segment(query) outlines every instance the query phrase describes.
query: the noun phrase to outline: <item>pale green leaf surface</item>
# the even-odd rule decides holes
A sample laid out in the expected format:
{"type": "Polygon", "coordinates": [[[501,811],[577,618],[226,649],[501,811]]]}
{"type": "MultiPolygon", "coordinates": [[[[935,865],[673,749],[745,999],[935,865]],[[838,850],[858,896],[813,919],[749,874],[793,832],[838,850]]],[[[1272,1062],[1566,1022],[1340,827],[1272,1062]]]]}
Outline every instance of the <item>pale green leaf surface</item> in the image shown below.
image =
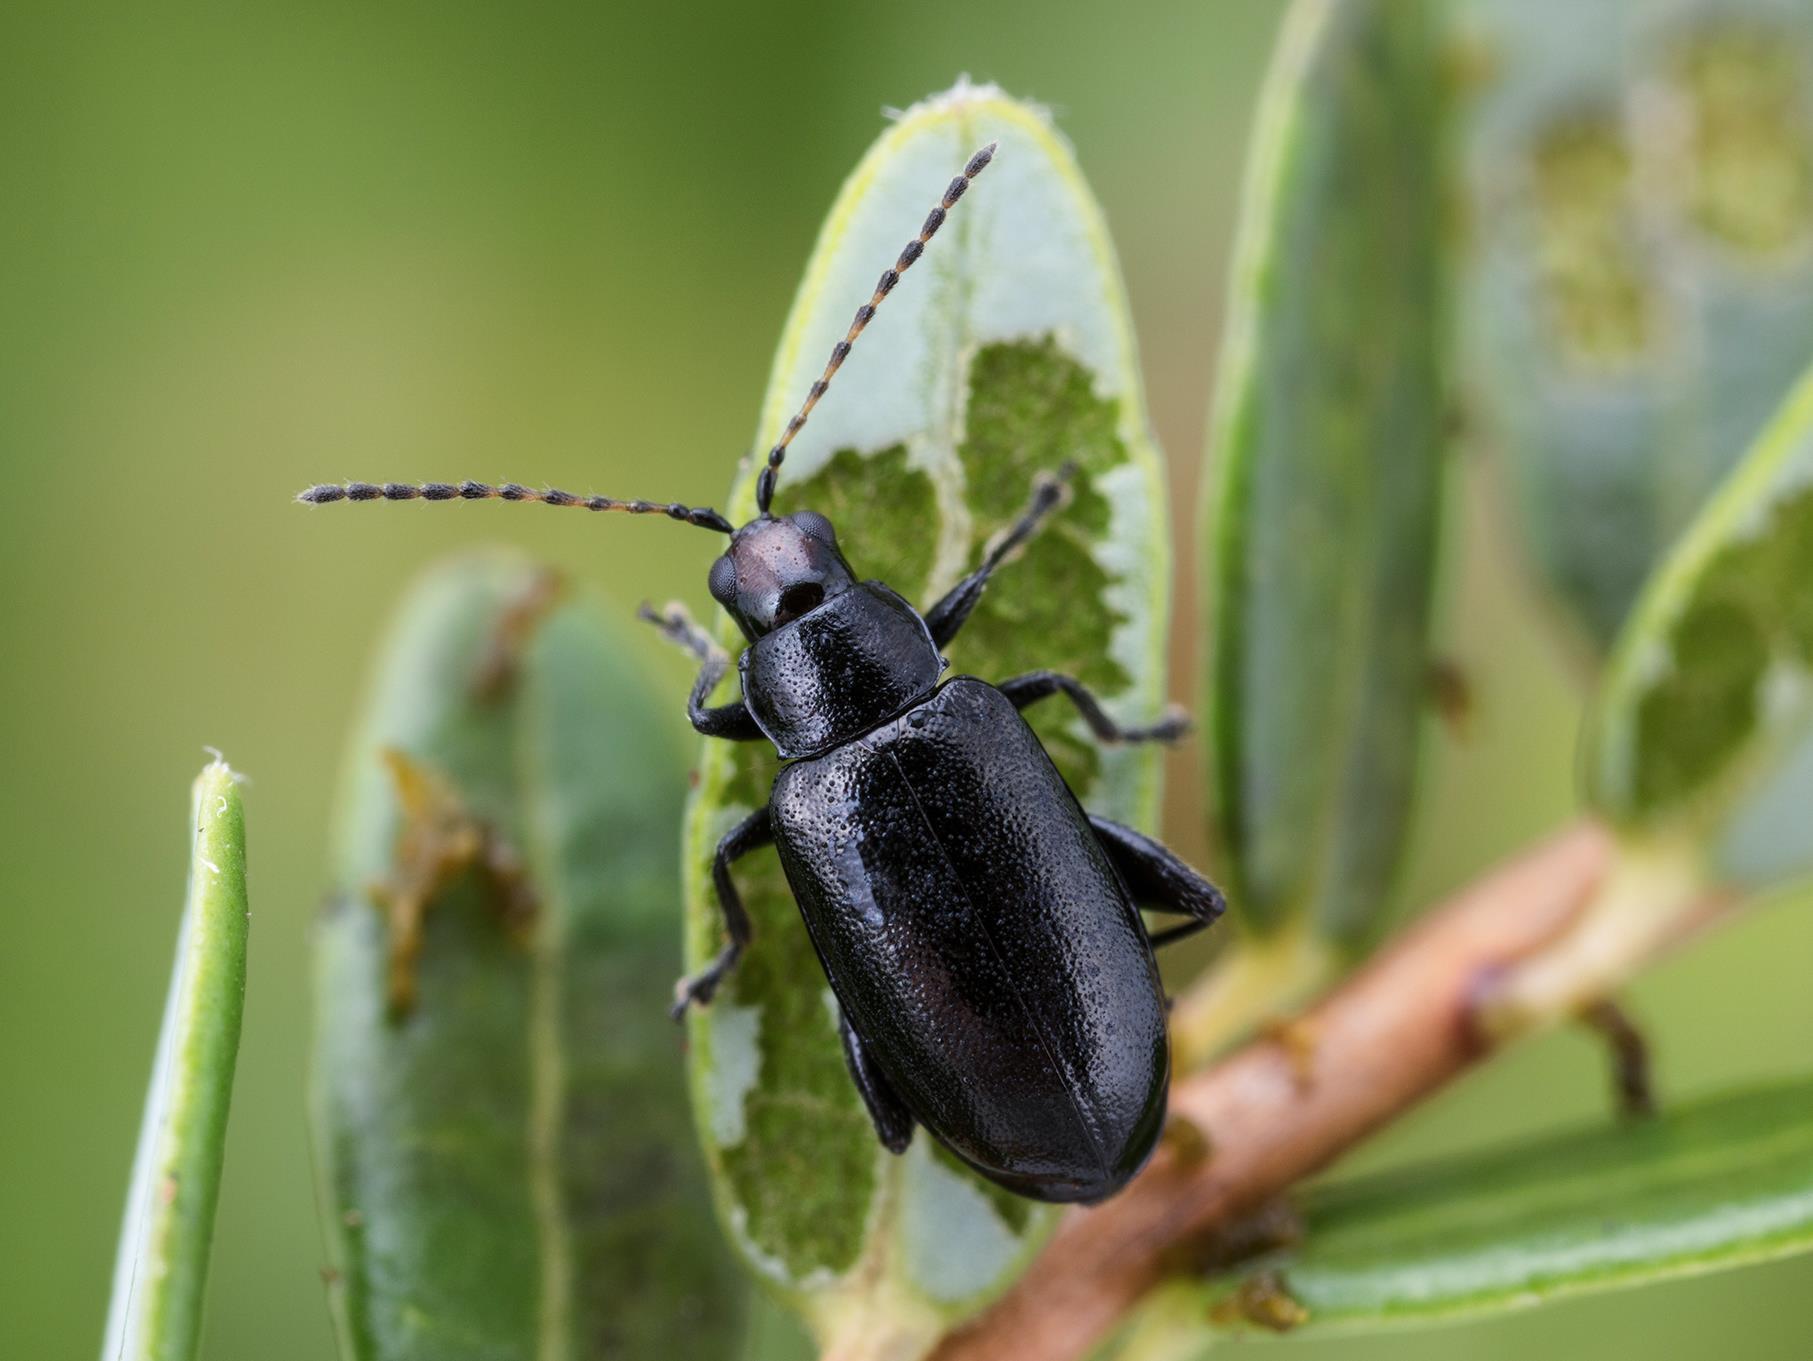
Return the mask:
{"type": "Polygon", "coordinates": [[[1488,1152],[1314,1189],[1303,1198],[1303,1246],[1242,1271],[1241,1280],[1267,1271],[1306,1314],[1302,1328],[1376,1328],[1474,1316],[1590,1291],[1634,1286],[1683,1274],[1727,1268],[1813,1249],[1813,1080],[1799,1078],[1682,1107],[1650,1122],[1588,1129],[1497,1152],[1488,1152]]]}
{"type": "Polygon", "coordinates": [[[185,1361],[196,1354],[243,1008],[248,928],[244,817],[236,775],[218,759],[204,769],[193,786],[190,821],[191,853],[187,895],[179,927],[176,955],[144,1110],[117,1255],[102,1361],[185,1361]]]}
{"type": "Polygon", "coordinates": [[[1265,91],[1249,172],[1213,426],[1208,604],[1214,647],[1210,701],[1216,817],[1241,924],[1266,932],[1298,920],[1339,941],[1363,935],[1384,906],[1404,847],[1429,689],[1431,604],[1436,576],[1447,404],[1443,364],[1446,101],[1435,13],[1426,5],[1389,0],[1303,0],[1292,11],[1265,91]]]}
{"type": "Polygon", "coordinates": [[[1716,872],[1759,887],[1813,872],[1813,587],[1813,375],[1811,370],[1753,448],[1682,539],[1639,604],[1609,667],[1588,737],[1587,770],[1590,797],[1601,810],[1638,833],[1661,837],[1678,828],[1713,851],[1716,872]]]}
{"type": "Polygon", "coordinates": [[[1467,67],[1479,76],[1468,134],[1468,219],[1474,246],[1464,315],[1479,411],[1517,499],[1518,523],[1539,580],[1595,654],[1608,649],[1648,574],[1781,401],[1813,351],[1813,9],[1779,0],[1688,0],[1662,5],[1639,0],[1468,0],[1456,8],[1469,20],[1467,67]]]}
{"type": "Polygon", "coordinates": [[[535,1357],[542,1361],[728,1353],[738,1332],[744,1284],[718,1236],[687,1118],[680,1036],[664,1010],[679,969],[677,851],[685,769],[671,699],[654,694],[641,672],[630,630],[587,597],[560,602],[513,647],[513,679],[489,698],[475,686],[496,650],[504,618],[536,590],[537,569],[513,555],[463,557],[426,575],[402,604],[381,656],[365,716],[350,745],[338,821],[332,896],[318,931],[312,1105],[333,1276],[330,1295],[346,1361],[535,1357]],[[386,1011],[387,932],[369,887],[390,874],[399,826],[398,797],[377,753],[395,747],[442,778],[468,811],[502,836],[520,856],[539,906],[527,935],[503,926],[478,874],[464,873],[430,907],[413,1012],[395,1020],[386,1011]]]}
{"type": "MultiPolygon", "coordinates": [[[[996,680],[1046,666],[1081,676],[1123,720],[1148,721],[1161,709],[1168,557],[1162,472],[1147,426],[1125,300],[1101,215],[1046,114],[985,88],[963,87],[908,110],[880,139],[846,184],[823,229],[780,343],[754,447],[764,453],[821,369],[832,344],[949,181],[978,147],[998,140],[999,152],[866,331],[788,458],[775,507],[826,512],[859,576],[885,580],[923,608],[954,583],[1028,500],[1036,474],[1076,462],[1075,498],[998,578],[949,654],[953,670],[996,680]]],[[[715,1003],[691,1018],[693,1084],[700,1125],[729,1232],[752,1267],[824,1327],[870,1307],[943,1320],[970,1310],[1013,1278],[1052,1221],[1048,1211],[1000,1192],[962,1171],[921,1131],[907,1156],[893,1159],[878,1144],[840,1055],[831,995],[772,852],[757,852],[734,870],[753,919],[755,942],[715,1003]]],[[[706,743],[688,823],[688,959],[699,963],[718,948],[722,931],[706,873],[717,837],[766,798],[776,765],[765,745],[706,743]]],[[[1098,750],[1068,708],[1055,700],[1028,714],[1081,799],[1104,814],[1149,826],[1156,812],[1156,764],[1150,750],[1098,750]]],[[[753,474],[747,464],[730,500],[734,518],[752,511],[753,474]]]]}

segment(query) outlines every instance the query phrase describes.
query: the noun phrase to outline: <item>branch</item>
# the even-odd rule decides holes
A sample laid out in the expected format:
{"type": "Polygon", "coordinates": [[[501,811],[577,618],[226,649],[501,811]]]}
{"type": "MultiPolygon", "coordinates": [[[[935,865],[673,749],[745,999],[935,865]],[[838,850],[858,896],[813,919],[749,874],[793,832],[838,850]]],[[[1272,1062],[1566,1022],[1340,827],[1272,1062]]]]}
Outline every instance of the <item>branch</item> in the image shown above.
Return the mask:
{"type": "MultiPolygon", "coordinates": [[[[1566,1015],[1608,980],[1603,949],[1596,951],[1575,992],[1555,985],[1558,962],[1581,957],[1580,939],[1602,940],[1596,909],[1618,853],[1613,837],[1597,824],[1579,824],[1558,834],[1484,877],[1429,914],[1297,1021],[1206,1070],[1175,1082],[1170,1107],[1207,1136],[1207,1157],[1166,1139],[1146,1171],[1123,1194],[1102,1206],[1068,1216],[1037,1263],[1006,1296],[935,1350],[934,1361],[1075,1360],[1086,1356],[1149,1289],[1191,1261],[1193,1248],[1328,1163],[1441,1088],[1516,1034],[1566,1015]],[[1543,979],[1554,1013],[1489,1007],[1490,1025],[1480,1009],[1510,991],[1526,970],[1543,979]]],[[[1725,902],[1708,895],[1656,906],[1653,930],[1631,942],[1618,979],[1719,913],[1725,902]]]]}

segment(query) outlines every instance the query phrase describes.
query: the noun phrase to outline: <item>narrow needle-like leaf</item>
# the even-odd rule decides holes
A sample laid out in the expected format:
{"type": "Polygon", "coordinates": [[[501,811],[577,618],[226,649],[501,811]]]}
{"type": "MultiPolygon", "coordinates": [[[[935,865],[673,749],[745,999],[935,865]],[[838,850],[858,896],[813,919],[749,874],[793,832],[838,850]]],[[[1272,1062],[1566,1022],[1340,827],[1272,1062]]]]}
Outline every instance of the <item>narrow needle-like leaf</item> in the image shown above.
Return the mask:
{"type": "Polygon", "coordinates": [[[243,810],[235,774],[218,759],[203,770],[193,787],[190,822],[191,851],[188,890],[179,928],[177,950],[136,1152],[119,1246],[102,1361],[187,1361],[196,1354],[243,1007],[248,927],[243,810]]]}

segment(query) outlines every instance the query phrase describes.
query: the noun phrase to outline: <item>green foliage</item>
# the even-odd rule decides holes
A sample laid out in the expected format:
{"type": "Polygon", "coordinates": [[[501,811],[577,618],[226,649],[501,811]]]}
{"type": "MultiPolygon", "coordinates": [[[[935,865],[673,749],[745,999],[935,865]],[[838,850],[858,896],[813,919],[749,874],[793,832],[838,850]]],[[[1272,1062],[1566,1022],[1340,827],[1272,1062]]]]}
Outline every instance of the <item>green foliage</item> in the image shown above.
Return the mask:
{"type": "Polygon", "coordinates": [[[1303,1245],[1243,1269],[1241,1282],[1217,1288],[1222,1320],[1234,1326],[1258,1326],[1240,1315],[1277,1291],[1288,1297],[1302,1326],[1368,1328],[1465,1317],[1539,1303],[1569,1294],[1638,1285],[1674,1276],[1754,1262],[1813,1248],[1813,1079],[1802,1078],[1677,1108],[1659,1120],[1595,1128],[1314,1189],[1303,1199],[1303,1245]]]}
{"type": "Polygon", "coordinates": [[[1635,831],[1656,836],[1684,824],[1692,837],[1718,847],[1721,871],[1761,886],[1813,871],[1813,851],[1806,834],[1813,718],[1813,376],[1810,372],[1721,491],[1706,507],[1659,572],[1635,613],[1610,666],[1589,743],[1588,781],[1594,803],[1635,831]]]}
{"type": "Polygon", "coordinates": [[[1813,109],[1803,97],[1813,73],[1813,11],[1763,0],[1695,0],[1663,6],[1635,0],[1467,0],[1457,8],[1470,22],[1468,66],[1480,80],[1468,126],[1470,269],[1465,325],[1484,425],[1520,502],[1520,530],[1541,582],[1597,656],[1608,649],[1651,570],[1781,401],[1813,350],[1813,109]]]}
{"type": "Polygon", "coordinates": [[[103,1361],[184,1361],[196,1355],[243,1008],[249,915],[245,879],[245,828],[237,776],[218,758],[201,772],[193,786],[190,820],[190,870],[171,980],[139,1136],[117,1255],[103,1361]]]}
{"type": "MultiPolygon", "coordinates": [[[[1627,834],[1622,857],[1569,929],[1494,983],[1521,1026],[1558,1018],[1622,982],[1707,879],[1769,887],[1813,868],[1813,371],[1752,440],[1813,350],[1813,136],[1805,14],[1760,0],[1578,6],[1558,0],[1297,0],[1260,111],[1214,413],[1207,572],[1214,812],[1241,937],[1176,1022],[1180,1067],[1258,1025],[1370,941],[1404,853],[1429,703],[1455,350],[1467,350],[1543,585],[1609,658],[1586,749],[1589,804],[1627,834]]],[[[348,755],[328,900],[317,938],[312,1104],[335,1322],[348,1361],[800,1354],[792,1310],[841,1361],[910,1361],[1011,1284],[1039,1250],[1056,1213],[976,1178],[923,1132],[902,1158],[881,1149],[840,1052],[835,1002],[772,851],[737,864],[755,941],[711,1005],[689,1015],[684,1078],[664,1012],[681,953],[696,968],[722,943],[708,865],[722,832],[765,801],[778,764],[765,744],[706,743],[687,807],[673,706],[647,691],[622,628],[516,557],[468,557],[429,574],[401,609],[348,755]],[[704,1167],[684,1121],[688,1082],[704,1167]]],[[[753,447],[766,450],[937,191],[980,144],[1000,152],[852,352],[787,462],[775,508],[830,514],[854,566],[926,606],[956,582],[1058,466],[1075,467],[1069,503],[1004,572],[949,651],[953,669],[996,679],[1044,666],[1077,675],[1123,720],[1149,721],[1163,702],[1169,561],[1164,480],[1147,426],[1126,304],[1100,212],[1044,112],[967,84],[906,111],[855,170],[826,223],[782,336],[753,447]]],[[[1118,1356],[1180,1356],[1221,1326],[1372,1328],[1459,1317],[1813,1248],[1813,1083],[1801,1080],[1606,1127],[1310,1190],[1289,1246],[1165,1285],[1118,1356]]],[[[197,782],[195,869],[122,1240],[107,1355],[177,1360],[194,1353],[244,976],[243,832],[232,774],[216,764],[197,782]]],[[[1093,810],[1150,827],[1159,802],[1156,753],[1103,747],[1057,702],[1028,715],[1075,792],[1093,810]]],[[[753,510],[753,459],[728,500],[733,519],[753,510]]]]}
{"type": "Polygon", "coordinates": [[[676,1033],[664,1014],[679,961],[674,939],[684,758],[672,739],[671,707],[647,687],[620,626],[590,600],[559,601],[546,576],[514,556],[460,559],[427,575],[400,609],[347,760],[331,897],[318,932],[313,1109],[342,1355],[352,1361],[550,1356],[600,1358],[723,1352],[737,1333],[741,1294],[734,1267],[712,1230],[708,1195],[686,1124],[676,1033]],[[399,932],[396,903],[423,887],[424,933],[410,1005],[397,1006],[386,973],[399,932]],[[385,752],[400,751],[428,789],[413,788],[385,768],[385,752]],[[386,885],[392,922],[374,902],[374,885],[386,885]],[[431,874],[438,854],[450,857],[444,879],[431,874]]]}
{"type": "MultiPolygon", "coordinates": [[[[1000,577],[949,652],[954,670],[996,679],[1046,665],[1081,675],[1125,718],[1152,718],[1161,704],[1168,559],[1162,479],[1146,425],[1119,276],[1094,202],[1044,115],[988,89],[962,87],[904,114],[854,173],[825,226],[781,342],[755,446],[764,450],[795,408],[858,304],[954,171],[984,142],[999,140],[1000,153],[865,333],[788,458],[775,507],[831,513],[852,565],[925,605],[954,583],[1027,502],[1036,475],[1075,462],[1074,500],[1000,577]]],[[[853,1331],[878,1348],[889,1329],[925,1339],[1011,1281],[1052,1220],[1050,1212],[985,1185],[920,1137],[902,1159],[881,1150],[843,1065],[829,991],[773,854],[757,853],[737,866],[756,941],[716,1001],[691,1019],[692,1084],[727,1229],[750,1264],[828,1334],[853,1331]]],[[[721,927],[706,872],[717,837],[766,797],[775,766],[771,751],[707,743],[688,820],[688,959],[700,962],[718,948],[721,927]]],[[[1096,750],[1070,711],[1054,702],[1029,716],[1084,802],[1123,819],[1150,824],[1156,805],[1156,766],[1151,752],[1096,750]]],[[[753,508],[748,468],[731,498],[732,518],[753,508]]]]}
{"type": "Polygon", "coordinates": [[[1241,926],[1267,933],[1303,920],[1322,935],[1349,943],[1377,921],[1404,848],[1430,677],[1429,633],[1441,510],[1446,414],[1444,259],[1448,248],[1445,160],[1449,116],[1436,11],[1418,2],[1300,3],[1292,12],[1264,97],[1248,181],[1210,448],[1215,485],[1207,606],[1215,647],[1209,698],[1217,824],[1241,926]]]}

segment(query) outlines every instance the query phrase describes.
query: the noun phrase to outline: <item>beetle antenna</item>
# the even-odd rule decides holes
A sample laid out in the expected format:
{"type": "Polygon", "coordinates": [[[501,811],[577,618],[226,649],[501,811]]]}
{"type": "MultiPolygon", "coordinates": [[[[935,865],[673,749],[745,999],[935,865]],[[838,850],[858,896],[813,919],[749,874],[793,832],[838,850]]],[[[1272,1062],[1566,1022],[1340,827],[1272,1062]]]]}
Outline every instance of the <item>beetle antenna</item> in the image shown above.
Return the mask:
{"type": "Polygon", "coordinates": [[[970,184],[990,163],[998,146],[993,141],[972,156],[959,176],[951,180],[940,202],[930,212],[916,238],[907,244],[892,267],[883,271],[869,302],[858,308],[844,338],[835,344],[820,379],[812,384],[800,409],[790,420],[778,442],[769,451],[766,464],[758,479],[756,497],[758,510],[764,515],[769,511],[780,469],[790,444],[805,424],[857,339],[905,271],[915,263],[970,184]]]}
{"type": "Polygon", "coordinates": [[[600,496],[582,496],[552,488],[535,489],[511,482],[495,486],[466,480],[457,484],[432,482],[419,484],[356,482],[314,485],[297,495],[300,502],[319,505],[343,501],[359,502],[381,500],[399,501],[418,500],[436,501],[497,499],[515,502],[537,502],[552,506],[575,507],[597,512],[621,512],[631,514],[661,514],[675,520],[726,534],[735,532],[731,523],[714,509],[639,500],[622,500],[600,496]]]}

